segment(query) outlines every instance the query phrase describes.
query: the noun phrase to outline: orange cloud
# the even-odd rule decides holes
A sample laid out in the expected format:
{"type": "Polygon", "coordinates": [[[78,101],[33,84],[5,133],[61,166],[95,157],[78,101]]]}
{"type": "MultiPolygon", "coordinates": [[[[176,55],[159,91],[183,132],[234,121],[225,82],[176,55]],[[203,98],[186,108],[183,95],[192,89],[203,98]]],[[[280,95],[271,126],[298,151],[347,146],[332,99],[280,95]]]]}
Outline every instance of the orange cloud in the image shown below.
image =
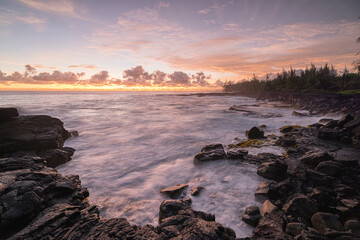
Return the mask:
{"type": "Polygon", "coordinates": [[[91,69],[97,69],[98,67],[94,65],[90,64],[81,64],[79,65],[69,65],[68,68],[76,68],[91,69]]]}

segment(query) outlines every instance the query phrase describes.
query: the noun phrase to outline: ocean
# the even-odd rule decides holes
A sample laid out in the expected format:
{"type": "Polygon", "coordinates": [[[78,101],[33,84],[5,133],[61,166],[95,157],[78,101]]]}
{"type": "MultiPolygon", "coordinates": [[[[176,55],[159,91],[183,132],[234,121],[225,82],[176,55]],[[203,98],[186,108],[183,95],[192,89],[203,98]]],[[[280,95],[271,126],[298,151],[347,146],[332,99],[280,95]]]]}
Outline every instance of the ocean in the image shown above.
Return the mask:
{"type": "MultiPolygon", "coordinates": [[[[147,224],[158,225],[159,204],[168,197],[159,193],[160,189],[178,184],[189,184],[188,195],[191,187],[196,185],[204,187],[200,195],[192,198],[192,209],[215,214],[216,221],[235,230],[237,237],[250,236],[252,229],[240,220],[246,206],[262,204],[254,198],[254,193],[259,183],[265,180],[256,174],[256,166],[237,161],[222,160],[195,165],[193,161],[194,156],[204,145],[214,143],[231,144],[234,138],[245,139],[245,131],[254,126],[266,124],[265,135],[272,134],[280,135],[278,129],[285,125],[306,125],[317,122],[322,116],[312,116],[300,117],[291,115],[294,109],[279,103],[269,103],[251,98],[235,96],[199,96],[176,92],[0,92],[0,107],[17,107],[21,115],[44,114],[59,118],[63,121],[66,129],[78,131],[80,136],[71,138],[66,141],[65,146],[74,147],[76,151],[71,161],[57,168],[60,173],[79,175],[83,185],[89,189],[90,193],[89,201],[99,206],[101,217],[126,217],[131,224],[143,225],[147,224]],[[240,105],[248,111],[239,112],[228,110],[231,105],[240,105]]],[[[283,155],[283,149],[275,146],[249,149],[249,153],[271,152],[283,155]]]]}

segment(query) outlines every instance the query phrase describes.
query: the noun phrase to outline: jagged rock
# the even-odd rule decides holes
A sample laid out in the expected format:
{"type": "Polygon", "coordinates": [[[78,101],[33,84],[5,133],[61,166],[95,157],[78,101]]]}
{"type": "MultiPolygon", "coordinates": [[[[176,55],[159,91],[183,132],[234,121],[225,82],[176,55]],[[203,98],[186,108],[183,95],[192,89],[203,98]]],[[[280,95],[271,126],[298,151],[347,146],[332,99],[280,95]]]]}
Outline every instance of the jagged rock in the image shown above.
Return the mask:
{"type": "Polygon", "coordinates": [[[317,137],[323,139],[333,140],[337,140],[339,137],[340,131],[336,129],[329,128],[324,126],[325,127],[321,127],[318,132],[317,137]]]}
{"type": "Polygon", "coordinates": [[[344,171],[344,169],[343,165],[337,162],[333,161],[322,161],[324,162],[320,162],[315,169],[315,171],[317,171],[327,175],[334,176],[335,176],[344,171]]]}
{"type": "Polygon", "coordinates": [[[360,126],[357,127],[351,130],[351,132],[354,136],[355,138],[359,138],[360,140],[360,126]]]}
{"type": "Polygon", "coordinates": [[[70,135],[63,127],[63,123],[58,119],[40,115],[35,115],[33,116],[21,116],[7,122],[2,122],[0,125],[0,154],[8,153],[23,150],[44,150],[54,148],[61,148],[64,142],[70,135]]]}
{"type": "Polygon", "coordinates": [[[306,221],[309,221],[313,214],[318,211],[318,207],[317,206],[313,201],[303,194],[298,193],[291,196],[288,201],[284,204],[282,209],[286,215],[291,215],[299,217],[306,221]]]}
{"type": "Polygon", "coordinates": [[[337,125],[340,127],[342,127],[349,122],[353,120],[354,120],[353,116],[352,116],[348,114],[344,115],[338,120],[337,125]]]}
{"type": "Polygon", "coordinates": [[[349,123],[344,124],[344,125],[343,127],[349,130],[356,128],[356,127],[360,126],[360,119],[354,119],[354,120],[347,122],[349,123]]]}
{"type": "Polygon", "coordinates": [[[227,158],[232,159],[244,159],[244,156],[248,154],[248,151],[241,149],[237,149],[235,150],[231,149],[226,152],[227,158]]]}
{"type": "Polygon", "coordinates": [[[316,167],[319,163],[324,161],[333,160],[333,157],[325,151],[317,149],[307,152],[302,158],[301,156],[300,160],[301,162],[306,165],[316,167]]]}
{"type": "Polygon", "coordinates": [[[19,114],[16,108],[0,108],[0,122],[8,121],[18,116],[19,116],[19,114]]]}
{"type": "Polygon", "coordinates": [[[199,195],[199,194],[204,188],[200,186],[195,186],[191,188],[191,196],[195,196],[199,195]]]}
{"type": "Polygon", "coordinates": [[[311,218],[311,222],[315,229],[322,233],[325,233],[327,230],[328,229],[339,231],[343,231],[344,230],[343,226],[339,220],[339,217],[336,215],[328,213],[322,212],[316,212],[311,218]]]}
{"type": "Polygon", "coordinates": [[[194,160],[196,161],[200,161],[200,162],[217,160],[226,158],[226,154],[224,150],[224,148],[222,144],[209,144],[211,145],[206,145],[206,146],[202,148],[201,152],[195,155],[194,160]]]}
{"type": "Polygon", "coordinates": [[[293,239],[292,237],[284,232],[284,229],[286,225],[286,221],[283,212],[279,211],[278,211],[271,213],[267,214],[261,218],[258,224],[254,230],[252,235],[252,239],[269,239],[288,240],[293,239]]]}
{"type": "Polygon", "coordinates": [[[354,220],[349,220],[345,222],[344,226],[345,230],[357,235],[360,235],[360,221],[358,220],[352,219],[354,220]]]}
{"type": "Polygon", "coordinates": [[[79,137],[79,135],[78,131],[74,130],[73,131],[69,131],[69,132],[72,138],[73,137],[79,137]]]}
{"type": "Polygon", "coordinates": [[[360,207],[359,201],[356,199],[341,199],[340,202],[342,205],[348,208],[353,209],[357,207],[360,207]]]}
{"type": "Polygon", "coordinates": [[[262,197],[273,198],[277,197],[277,187],[275,183],[269,182],[261,182],[258,186],[257,190],[255,192],[255,196],[258,197],[262,197]]]}
{"type": "Polygon", "coordinates": [[[37,155],[44,159],[45,159],[46,163],[47,166],[52,167],[56,167],[67,162],[71,160],[71,156],[72,156],[75,150],[75,149],[69,147],[65,147],[61,149],[57,148],[58,149],[49,149],[37,152],[37,155]]]}
{"type": "Polygon", "coordinates": [[[308,116],[308,114],[307,113],[303,113],[295,111],[293,111],[292,114],[294,116],[298,116],[303,117],[304,116],[308,116]]]}
{"type": "Polygon", "coordinates": [[[228,239],[235,240],[235,232],[228,228],[226,228],[215,222],[215,218],[213,215],[204,213],[199,211],[195,211],[190,208],[190,202],[187,200],[166,200],[161,203],[160,207],[159,218],[159,229],[161,230],[166,227],[171,226],[175,226],[180,233],[179,238],[182,239],[228,239]]]}
{"type": "Polygon", "coordinates": [[[324,125],[326,128],[332,128],[332,129],[336,127],[337,127],[338,121],[337,120],[334,120],[330,121],[324,125]]]}
{"type": "Polygon", "coordinates": [[[297,128],[300,126],[283,126],[285,127],[281,127],[280,130],[281,133],[288,133],[292,131],[292,130],[297,128]]]}
{"type": "Polygon", "coordinates": [[[250,206],[246,208],[244,214],[242,216],[242,221],[243,221],[248,224],[252,226],[256,226],[261,218],[261,216],[259,208],[256,206],[250,206]]]}
{"type": "Polygon", "coordinates": [[[276,142],[277,145],[281,146],[286,148],[295,146],[297,144],[295,139],[293,137],[281,136],[276,142]]]}
{"type": "Polygon", "coordinates": [[[313,123],[315,124],[310,124],[309,127],[318,129],[324,126],[323,124],[317,123],[313,123]]]}
{"type": "Polygon", "coordinates": [[[328,123],[332,121],[333,121],[333,119],[327,118],[323,118],[319,120],[319,123],[327,124],[328,123]]]}
{"type": "Polygon", "coordinates": [[[278,209],[273,203],[268,200],[265,200],[262,206],[262,213],[263,217],[265,215],[273,212],[278,211],[278,209]]]}
{"type": "Polygon", "coordinates": [[[306,225],[302,223],[296,222],[291,222],[286,225],[286,229],[285,232],[290,235],[292,236],[296,236],[300,234],[301,234],[302,230],[304,230],[306,227],[306,225]]]}
{"type": "Polygon", "coordinates": [[[247,134],[246,134],[249,139],[255,139],[264,138],[264,131],[261,130],[257,127],[252,127],[248,132],[247,130],[247,134]]]}
{"type": "Polygon", "coordinates": [[[286,178],[288,165],[284,161],[280,160],[275,160],[270,162],[265,162],[260,165],[257,170],[257,174],[265,178],[273,180],[284,180],[282,179],[286,178]]]}
{"type": "Polygon", "coordinates": [[[184,189],[188,187],[188,185],[186,184],[178,184],[178,185],[166,188],[161,189],[160,193],[164,193],[168,194],[171,198],[176,198],[180,196],[183,192],[184,189]]]}

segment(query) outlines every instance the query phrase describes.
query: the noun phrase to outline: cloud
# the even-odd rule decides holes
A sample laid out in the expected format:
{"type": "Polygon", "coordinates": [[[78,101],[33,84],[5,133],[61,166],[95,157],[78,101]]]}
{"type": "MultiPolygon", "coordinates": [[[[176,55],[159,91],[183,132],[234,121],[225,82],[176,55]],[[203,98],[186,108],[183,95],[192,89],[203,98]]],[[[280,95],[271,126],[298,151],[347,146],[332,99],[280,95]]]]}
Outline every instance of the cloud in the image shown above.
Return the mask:
{"type": "Polygon", "coordinates": [[[76,74],[72,72],[65,72],[55,71],[51,74],[46,72],[39,73],[38,75],[32,76],[32,79],[35,80],[35,83],[39,83],[43,82],[47,84],[52,83],[70,84],[74,84],[77,83],[79,79],[77,74],[76,74]]]}
{"type": "Polygon", "coordinates": [[[34,64],[33,67],[38,68],[54,69],[56,69],[56,67],[52,66],[45,66],[41,64],[34,64]]]}
{"type": "Polygon", "coordinates": [[[37,72],[36,71],[36,69],[30,65],[28,64],[26,65],[25,66],[26,72],[33,73],[37,72]]]}
{"type": "Polygon", "coordinates": [[[92,69],[97,69],[98,67],[94,65],[90,64],[81,64],[79,65],[69,65],[68,68],[77,68],[92,69]]]}
{"type": "Polygon", "coordinates": [[[158,9],[165,8],[169,8],[170,7],[170,3],[165,1],[160,1],[157,6],[158,9]]]}
{"type": "Polygon", "coordinates": [[[162,85],[166,82],[167,76],[168,75],[164,72],[160,71],[156,71],[152,74],[153,78],[153,84],[156,85],[162,85]]]}
{"type": "Polygon", "coordinates": [[[180,71],[176,71],[169,75],[170,81],[167,82],[168,85],[177,86],[189,86],[191,84],[189,75],[184,72],[180,71]]]}
{"type": "Polygon", "coordinates": [[[210,85],[208,81],[207,80],[211,79],[211,75],[206,76],[203,72],[200,72],[196,73],[196,75],[192,75],[192,80],[193,78],[192,84],[199,86],[206,86],[210,85]]]}
{"type": "MultiPolygon", "coordinates": [[[[123,14],[119,17],[117,23],[94,31],[90,37],[91,47],[95,48],[104,53],[140,59],[166,64],[169,68],[180,69],[184,71],[205,71],[220,74],[226,73],[239,79],[261,73],[272,72],[277,68],[281,69],[290,65],[303,68],[311,62],[318,64],[328,62],[336,66],[340,64],[350,65],[355,59],[354,55],[358,50],[355,41],[359,27],[358,22],[352,21],[317,22],[306,22],[271,26],[267,25],[252,27],[246,26],[239,22],[230,22],[220,25],[221,21],[216,21],[222,29],[216,32],[205,29],[201,31],[186,29],[175,22],[168,21],[160,17],[157,9],[140,9],[123,14]]],[[[214,5],[211,9],[221,12],[223,5],[214,5]]],[[[206,24],[212,24],[212,20],[208,20],[206,24]]]]}
{"type": "Polygon", "coordinates": [[[102,71],[99,73],[91,76],[91,77],[89,81],[90,84],[97,85],[106,85],[107,83],[110,79],[109,79],[110,77],[108,71],[102,71]]]}
{"type": "Polygon", "coordinates": [[[204,15],[208,14],[211,10],[210,8],[206,8],[206,9],[199,10],[198,13],[199,14],[204,15]]]}
{"type": "Polygon", "coordinates": [[[124,81],[123,79],[122,84],[132,86],[140,85],[144,86],[148,86],[152,83],[150,82],[152,79],[152,75],[145,71],[142,66],[137,66],[135,67],[124,71],[123,75],[124,81]]]}
{"type": "Polygon", "coordinates": [[[21,3],[28,7],[44,12],[53,13],[66,16],[69,17],[76,18],[84,20],[88,20],[77,12],[73,3],[71,0],[49,0],[45,1],[39,0],[17,0],[21,3]]]}
{"type": "Polygon", "coordinates": [[[221,87],[224,85],[224,82],[219,79],[215,82],[215,84],[216,86],[221,87]]]}
{"type": "Polygon", "coordinates": [[[38,31],[42,31],[45,30],[47,20],[43,18],[40,18],[32,14],[22,14],[16,11],[0,7],[0,24],[3,25],[11,25],[21,23],[31,26],[34,30],[38,31]]]}

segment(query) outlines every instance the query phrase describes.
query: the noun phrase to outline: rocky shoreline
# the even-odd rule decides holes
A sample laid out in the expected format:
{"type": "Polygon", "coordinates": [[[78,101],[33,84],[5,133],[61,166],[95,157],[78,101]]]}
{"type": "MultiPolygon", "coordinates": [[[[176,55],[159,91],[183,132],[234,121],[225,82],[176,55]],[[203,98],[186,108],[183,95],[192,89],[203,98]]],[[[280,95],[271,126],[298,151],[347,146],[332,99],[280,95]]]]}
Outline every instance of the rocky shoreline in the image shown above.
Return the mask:
{"type": "MultiPolygon", "coordinates": [[[[46,116],[18,116],[17,109],[0,109],[0,239],[236,239],[235,232],[217,223],[214,215],[191,209],[191,198],[166,200],[161,203],[159,210],[159,225],[155,227],[150,225],[142,226],[131,225],[125,218],[104,219],[100,218],[98,208],[87,201],[89,194],[86,188],[82,187],[78,175],[64,176],[57,173],[55,167],[70,160],[75,150],[67,147],[63,147],[65,140],[71,136],[60,120],[46,116]]],[[[359,139],[360,120],[348,115],[338,120],[327,120],[326,124],[315,123],[307,127],[289,126],[282,128],[283,136],[271,136],[271,141],[285,149],[287,154],[283,156],[269,154],[249,155],[244,144],[233,144],[226,146],[219,144],[211,144],[204,147],[194,158],[194,164],[201,164],[208,161],[220,161],[227,160],[252,163],[258,166],[257,174],[268,180],[261,183],[254,194],[263,203],[261,211],[257,206],[249,206],[242,217],[243,221],[255,227],[252,236],[246,239],[360,239],[360,171],[359,162],[360,150],[356,149],[359,139]]],[[[255,127],[248,131],[249,141],[256,141],[268,138],[259,128],[255,127]]],[[[160,190],[173,198],[177,198],[186,185],[180,185],[160,190]]],[[[200,194],[201,186],[193,190],[194,194],[200,194]]]]}
{"type": "Polygon", "coordinates": [[[89,194],[88,190],[82,186],[78,176],[74,175],[62,176],[54,167],[69,161],[75,149],[63,147],[64,141],[72,135],[64,129],[63,124],[60,120],[47,116],[19,116],[17,109],[6,109],[0,109],[0,239],[154,239],[235,239],[235,232],[217,223],[214,215],[194,210],[190,207],[192,199],[172,200],[166,200],[161,203],[159,210],[159,225],[155,227],[150,225],[142,226],[131,225],[125,218],[103,219],[99,217],[99,211],[97,207],[88,203],[87,198],[89,194]]]}
{"type": "Polygon", "coordinates": [[[254,93],[252,94],[244,92],[220,92],[218,93],[209,93],[183,94],[183,96],[195,95],[201,97],[209,95],[216,96],[243,96],[255,98],[261,100],[274,101],[278,101],[289,104],[296,108],[307,110],[312,114],[327,114],[331,113],[342,114],[349,114],[355,117],[360,118],[360,94],[351,94],[347,95],[326,93],[310,93],[288,92],[268,92],[254,93]]]}

